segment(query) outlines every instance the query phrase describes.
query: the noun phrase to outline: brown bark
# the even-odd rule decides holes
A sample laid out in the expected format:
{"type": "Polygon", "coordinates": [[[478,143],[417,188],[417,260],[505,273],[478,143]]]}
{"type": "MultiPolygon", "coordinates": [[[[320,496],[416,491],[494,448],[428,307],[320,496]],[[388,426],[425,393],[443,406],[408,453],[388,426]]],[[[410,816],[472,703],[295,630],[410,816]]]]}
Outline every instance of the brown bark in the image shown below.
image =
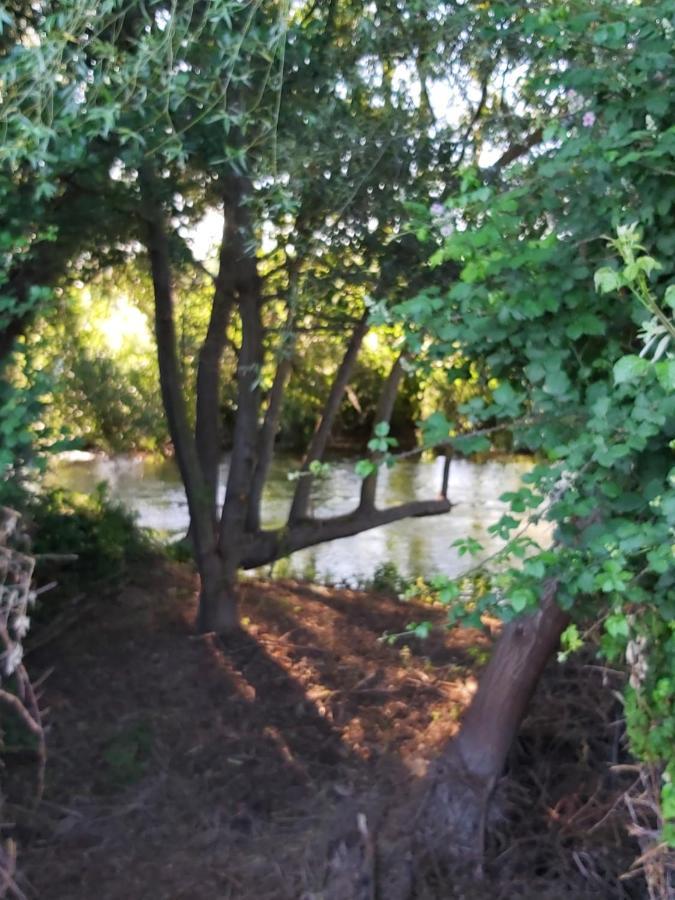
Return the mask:
{"type": "Polygon", "coordinates": [[[146,227],[146,245],[150,259],[155,305],[155,327],[162,398],[179,469],[186,493],[195,543],[198,557],[212,548],[214,538],[210,515],[205,501],[206,493],[195,445],[188,420],[177,352],[169,247],[163,212],[155,194],[156,187],[151,172],[145,171],[141,179],[146,227]]]}
{"type": "Polygon", "coordinates": [[[480,873],[488,809],[494,787],[503,771],[509,751],[543,671],[556,649],[569,617],[555,602],[557,582],[550,582],[543,589],[540,607],[536,613],[517,619],[505,626],[479,684],[478,690],[463,720],[459,734],[449,742],[432,766],[413,800],[398,816],[388,837],[386,875],[381,889],[388,900],[409,900],[413,886],[416,867],[431,858],[436,866],[474,867],[480,873]]]}
{"type": "Polygon", "coordinates": [[[251,486],[258,455],[258,420],[260,408],[260,380],[263,361],[263,329],[261,317],[261,280],[257,270],[257,261],[244,242],[252,240],[252,231],[247,210],[243,202],[251,187],[242,177],[239,181],[239,244],[237,257],[235,261],[237,301],[242,330],[242,339],[237,368],[237,410],[230,466],[220,524],[219,549],[221,555],[237,568],[239,564],[240,549],[245,530],[251,486]]]}
{"type": "Polygon", "coordinates": [[[236,566],[229,565],[216,550],[203,557],[199,565],[201,586],[197,625],[199,633],[215,632],[221,634],[233,632],[239,627],[239,615],[236,579],[237,571],[236,566]]]}
{"type": "Polygon", "coordinates": [[[273,457],[274,449],[274,444],[278,430],[285,389],[292,370],[292,358],[288,356],[280,360],[270,394],[268,405],[260,434],[258,456],[250,491],[247,524],[248,530],[255,532],[259,531],[261,526],[261,512],[262,496],[265,483],[273,457]]]}
{"type": "Polygon", "coordinates": [[[310,443],[301,468],[301,476],[298,480],[289,515],[289,524],[306,517],[310,495],[312,479],[308,469],[313,461],[321,460],[324,454],[333,424],[336,417],[363,340],[368,330],[369,311],[366,311],[353,332],[342,360],[338,368],[320,419],[310,443]]]}
{"type": "Polygon", "coordinates": [[[463,720],[461,730],[455,743],[466,771],[487,783],[501,774],[507,755],[544,668],[559,644],[560,636],[569,622],[569,616],[554,602],[558,583],[552,582],[544,588],[540,609],[534,614],[514,621],[505,626],[493,654],[480,682],[480,686],[463,720]]]}
{"type": "Polygon", "coordinates": [[[448,492],[450,474],[450,470],[452,457],[449,451],[447,451],[444,460],[441,489],[440,493],[441,497],[447,498],[448,492]]]}
{"type": "Polygon", "coordinates": [[[218,273],[214,288],[211,312],[207,332],[199,353],[197,377],[195,438],[199,460],[215,523],[219,464],[222,445],[222,437],[220,423],[220,372],[234,297],[232,254],[232,244],[236,234],[236,218],[226,202],[224,209],[224,223],[218,273]]]}
{"type": "Polygon", "coordinates": [[[189,425],[177,352],[171,267],[166,225],[153,174],[147,168],[142,174],[143,209],[146,227],[146,244],[150,260],[155,303],[155,327],[161,390],[166,417],[187,499],[190,517],[190,532],[201,582],[199,617],[199,627],[205,630],[227,630],[236,619],[236,602],[233,591],[229,589],[225,562],[218,556],[212,505],[203,475],[195,439],[189,425]]]}
{"type": "Polygon", "coordinates": [[[499,175],[503,169],[511,163],[528,153],[531,149],[539,144],[543,139],[543,129],[539,128],[525,137],[522,141],[512,143],[495,163],[484,171],[489,178],[493,178],[499,175]]]}
{"type": "Polygon", "coordinates": [[[293,362],[292,356],[295,345],[295,336],[292,332],[294,313],[291,304],[286,323],[285,332],[290,335],[290,341],[280,348],[280,356],[269,396],[264,419],[259,431],[257,459],[250,490],[247,517],[247,530],[255,533],[261,529],[261,512],[262,496],[269,469],[273,459],[275,441],[279,426],[286,386],[291,374],[293,362]]]}
{"type": "MultiPolygon", "coordinates": [[[[543,588],[540,609],[505,626],[482,678],[477,692],[464,718],[459,735],[448,743],[422,780],[412,787],[408,799],[393,809],[378,836],[379,860],[377,875],[377,896],[382,900],[408,900],[413,896],[417,870],[429,862],[436,868],[451,867],[474,878],[480,875],[486,820],[494,785],[502,773],[508,753],[545,666],[555,651],[570,617],[555,604],[556,582],[550,582],[543,588]]],[[[351,855],[339,870],[327,872],[327,895],[331,897],[332,883],[340,884],[341,900],[355,900],[361,896],[359,887],[375,870],[362,855],[351,855]]]]}
{"type": "Polygon", "coordinates": [[[386,509],[356,510],[349,514],[322,519],[318,518],[306,518],[276,531],[262,531],[254,535],[249,535],[242,552],[241,563],[242,568],[251,568],[268,564],[293,552],[325,542],[350,536],[406,518],[439,515],[449,512],[452,506],[446,498],[414,501],[386,509]]]}

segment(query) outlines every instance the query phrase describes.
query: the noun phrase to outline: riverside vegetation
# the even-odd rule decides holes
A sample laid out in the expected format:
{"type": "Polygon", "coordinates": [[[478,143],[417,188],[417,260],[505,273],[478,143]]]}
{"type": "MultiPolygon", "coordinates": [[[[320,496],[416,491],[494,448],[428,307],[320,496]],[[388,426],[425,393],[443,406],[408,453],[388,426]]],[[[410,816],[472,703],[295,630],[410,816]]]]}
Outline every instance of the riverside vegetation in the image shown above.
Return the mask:
{"type": "MultiPolygon", "coordinates": [[[[0,7],[0,367],[0,460],[4,503],[22,508],[45,583],[60,581],[62,623],[35,654],[58,646],[65,660],[53,683],[53,745],[61,755],[84,752],[68,705],[78,698],[95,755],[83,768],[96,813],[66,799],[77,788],[57,765],[54,789],[62,818],[22,819],[31,881],[42,853],[60,896],[75,896],[66,835],[85,842],[93,867],[81,889],[90,891],[105,864],[95,848],[109,847],[111,896],[260,896],[262,889],[327,900],[484,895],[669,896],[675,836],[675,569],[673,565],[675,376],[673,10],[662,0],[505,3],[289,2],[16,2],[0,7]],[[424,572],[426,601],[243,580],[240,570],[275,563],[296,550],[414,516],[424,534],[432,516],[453,515],[448,483],[451,459],[507,451],[531,453],[533,467],[492,529],[504,546],[485,563],[484,550],[469,534],[458,543],[468,569],[459,581],[424,572]],[[86,503],[39,491],[39,467],[75,437],[109,449],[161,448],[176,458],[189,508],[192,570],[166,561],[102,495],[86,503]],[[542,780],[541,759],[562,764],[543,723],[514,745],[538,684],[570,671],[576,659],[613,686],[556,706],[562,730],[583,721],[594,778],[553,798],[551,772],[542,780]],[[170,784],[186,825],[171,834],[167,807],[152,841],[170,850],[161,872],[135,857],[120,830],[97,831],[101,822],[159,813],[158,788],[176,770],[183,776],[170,784]],[[346,440],[359,450],[360,489],[350,511],[327,517],[311,508],[312,489],[326,472],[331,446],[346,440]],[[531,782],[519,795],[526,806],[535,783],[552,830],[544,863],[521,851],[502,821],[519,822],[514,757],[529,741],[531,782]],[[424,451],[446,459],[437,496],[379,506],[378,473],[424,451]],[[285,524],[263,526],[260,501],[275,453],[284,441],[302,455],[285,524]],[[287,778],[278,806],[255,794],[256,768],[232,730],[241,708],[270,768],[287,778]],[[358,698],[371,690],[386,698],[402,689],[398,711],[414,733],[410,753],[358,698]],[[344,820],[326,826],[326,804],[314,813],[337,841],[312,846],[310,784],[339,798],[344,820]],[[291,872],[272,846],[295,795],[307,819],[295,822],[291,872]],[[171,704],[191,682],[197,700],[188,743],[177,742],[171,704]],[[214,847],[225,831],[231,849],[244,834],[245,860],[229,879],[214,847]],[[466,641],[490,656],[477,686],[461,667],[466,641]],[[111,687],[121,654],[151,691],[111,687]],[[433,676],[433,636],[442,619],[452,628],[440,640],[449,678],[433,676]],[[634,845],[632,870],[625,840],[602,830],[622,807],[634,845]],[[195,827],[208,862],[201,878],[188,859],[195,827]],[[522,529],[528,520],[548,523],[553,540],[541,545],[522,529]],[[99,714],[105,703],[119,711],[120,733],[110,734],[99,714]],[[183,802],[202,772],[208,788],[196,809],[183,802]],[[224,821],[205,796],[232,796],[224,821]],[[211,252],[197,252],[196,235],[210,223],[211,252]],[[230,757],[213,756],[214,735],[232,744],[230,757]],[[310,738],[293,743],[292,709],[310,738]],[[194,614],[199,636],[187,641],[186,611],[194,614]],[[321,778],[323,765],[335,765],[342,781],[321,778]],[[219,463],[226,447],[231,457],[225,485],[219,463]],[[96,758],[115,776],[97,779],[96,758]],[[579,827],[583,844],[565,843],[579,827]]],[[[392,569],[370,587],[401,587],[392,569]]],[[[12,861],[2,891],[17,893],[12,861]]],[[[567,747],[581,765],[583,739],[567,747]]]]}

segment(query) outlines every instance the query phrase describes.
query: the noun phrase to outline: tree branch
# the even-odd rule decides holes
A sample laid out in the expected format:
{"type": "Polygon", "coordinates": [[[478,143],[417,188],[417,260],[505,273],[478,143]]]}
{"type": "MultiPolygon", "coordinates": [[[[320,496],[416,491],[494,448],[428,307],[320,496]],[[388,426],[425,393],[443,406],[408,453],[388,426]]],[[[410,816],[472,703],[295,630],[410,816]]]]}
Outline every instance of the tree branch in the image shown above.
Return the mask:
{"type": "Polygon", "coordinates": [[[320,419],[311,440],[301,468],[303,475],[298,480],[289,515],[289,524],[303,518],[306,514],[311,490],[312,478],[308,473],[311,463],[322,458],[348,382],[359,352],[364,337],[368,330],[369,311],[367,309],[353,332],[335,376],[320,419]]]}
{"type": "Polygon", "coordinates": [[[252,537],[242,553],[241,564],[243,568],[252,568],[270,563],[293,552],[325,542],[350,536],[406,518],[439,515],[449,512],[453,505],[445,498],[413,501],[386,509],[356,510],[349,514],[327,518],[306,518],[288,528],[271,531],[263,531],[252,537]]]}
{"type": "Polygon", "coordinates": [[[23,724],[30,733],[39,738],[43,738],[43,730],[41,726],[32,716],[26,707],[17,696],[0,688],[0,703],[13,711],[20,719],[23,724]]]}
{"type": "Polygon", "coordinates": [[[454,163],[455,170],[459,168],[463,162],[466,152],[469,140],[474,128],[480,117],[487,102],[490,77],[494,68],[491,68],[488,74],[483,80],[481,84],[481,95],[478,103],[460,140],[461,150],[459,157],[454,163]]]}
{"type": "Polygon", "coordinates": [[[257,460],[258,439],[258,420],[260,404],[260,379],[263,360],[263,330],[261,316],[261,279],[258,273],[256,256],[248,251],[252,230],[248,210],[243,200],[250,191],[250,185],[245,177],[237,177],[237,254],[234,262],[236,291],[242,328],[242,343],[237,366],[237,412],[233,440],[233,445],[225,499],[222,510],[219,539],[219,549],[227,557],[228,563],[236,568],[237,555],[232,546],[242,538],[246,521],[250,488],[257,460]]]}
{"type": "Polygon", "coordinates": [[[214,542],[212,511],[206,503],[207,495],[195,443],[189,425],[177,352],[171,268],[167,231],[154,174],[148,165],[139,173],[146,231],[146,245],[150,259],[155,305],[155,330],[162,397],[170,433],[184,486],[190,514],[192,534],[198,556],[210,551],[214,542]]]}
{"type": "Polygon", "coordinates": [[[533,147],[540,143],[543,138],[543,129],[539,128],[528,136],[521,142],[512,143],[493,165],[484,170],[484,175],[490,180],[495,179],[507,165],[524,155],[533,147]]]}
{"type": "MultiPolygon", "coordinates": [[[[257,461],[251,484],[247,517],[247,531],[256,532],[260,529],[262,496],[265,483],[273,457],[275,440],[278,430],[286,386],[291,373],[296,339],[296,334],[293,329],[294,314],[293,305],[291,300],[284,331],[290,337],[279,349],[280,356],[269,396],[268,403],[263,423],[259,431],[257,461]]],[[[291,277],[295,280],[298,271],[292,270],[291,277]]]]}
{"type": "Polygon", "coordinates": [[[220,372],[223,353],[227,339],[227,330],[234,301],[234,276],[233,243],[236,239],[236,217],[226,202],[219,260],[219,269],[215,281],[210,319],[206,335],[199,352],[197,378],[195,438],[199,460],[211,507],[215,517],[218,480],[218,466],[222,444],[220,421],[220,372]]]}

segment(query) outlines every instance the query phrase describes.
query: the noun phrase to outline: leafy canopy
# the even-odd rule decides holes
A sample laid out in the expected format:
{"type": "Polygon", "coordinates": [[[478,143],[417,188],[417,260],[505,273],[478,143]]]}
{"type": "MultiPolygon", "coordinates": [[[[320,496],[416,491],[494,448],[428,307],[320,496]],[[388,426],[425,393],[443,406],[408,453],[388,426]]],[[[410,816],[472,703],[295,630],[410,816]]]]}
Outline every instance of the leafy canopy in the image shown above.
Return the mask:
{"type": "MultiPolygon", "coordinates": [[[[632,674],[626,692],[626,714],[632,750],[643,760],[666,763],[663,794],[666,839],[675,842],[675,758],[675,568],[673,561],[675,514],[675,328],[672,321],[675,286],[674,74],[672,6],[667,2],[543,4],[500,23],[534,48],[516,91],[541,129],[541,138],[528,157],[498,173],[467,167],[458,186],[416,223],[435,243],[430,265],[455,262],[459,277],[399,305],[411,346],[452,358],[456,376],[466,371],[467,360],[479,370],[488,395],[460,410],[475,430],[488,432],[469,445],[440,413],[427,423],[430,440],[450,440],[463,453],[488,447],[494,431],[511,430],[514,447],[535,452],[540,460],[518,492],[503,496],[512,508],[493,528],[508,543],[490,575],[491,589],[474,596],[473,621],[490,608],[506,619],[536,607],[543,583],[555,582],[558,601],[576,623],[566,635],[568,649],[578,645],[582,629],[595,622],[602,632],[601,648],[608,659],[626,658],[632,674]],[[522,528],[522,515],[550,521],[554,543],[545,549],[534,545],[522,528]]],[[[480,556],[482,547],[463,548],[480,556]]],[[[447,601],[457,595],[446,587],[447,601]]]]}

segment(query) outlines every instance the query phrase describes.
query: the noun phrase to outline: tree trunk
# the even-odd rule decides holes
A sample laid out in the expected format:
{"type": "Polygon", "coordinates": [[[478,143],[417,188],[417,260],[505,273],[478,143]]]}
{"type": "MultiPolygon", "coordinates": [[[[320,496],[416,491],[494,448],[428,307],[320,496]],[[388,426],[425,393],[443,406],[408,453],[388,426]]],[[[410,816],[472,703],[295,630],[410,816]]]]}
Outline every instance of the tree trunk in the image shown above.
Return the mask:
{"type": "MultiPolygon", "coordinates": [[[[536,613],[516,620],[505,626],[482,678],[477,692],[464,718],[459,735],[448,743],[422,780],[415,785],[405,803],[393,809],[379,836],[379,862],[377,876],[377,897],[381,900],[410,900],[414,892],[417,870],[430,863],[436,868],[452,868],[459,876],[463,872],[473,879],[480,876],[487,814],[494,787],[502,772],[511,746],[545,666],[555,651],[570,617],[555,604],[556,582],[551,582],[544,588],[540,608],[536,613]]],[[[342,889],[341,900],[358,900],[363,880],[373,875],[375,865],[362,855],[349,857],[349,891],[342,889]]],[[[344,884],[345,870],[336,870],[334,862],[327,879],[327,896],[339,877],[344,884]]]]}
{"type": "Polygon", "coordinates": [[[555,602],[557,582],[552,582],[544,588],[540,609],[534,614],[514,621],[505,626],[493,654],[480,682],[480,686],[464,718],[456,744],[464,766],[471,776],[488,783],[500,776],[508,753],[545,666],[558,646],[561,634],[569,622],[569,617],[555,602]]]}
{"type": "MultiPolygon", "coordinates": [[[[207,333],[199,353],[197,376],[195,440],[203,477],[209,496],[209,502],[215,523],[217,516],[218,467],[222,450],[222,440],[220,420],[220,372],[227,331],[233,300],[224,276],[219,274],[212,303],[212,308],[207,333]]],[[[226,263],[226,252],[221,250],[221,271],[226,263]]]]}
{"type": "Polygon", "coordinates": [[[353,332],[335,376],[320,419],[311,440],[301,468],[302,477],[298,480],[289,515],[289,522],[297,521],[306,517],[311,491],[312,479],[309,473],[312,462],[323,458],[333,424],[338,412],[362,343],[368,329],[369,313],[367,309],[353,332]]]}
{"type": "Polygon", "coordinates": [[[289,340],[282,340],[275,375],[268,399],[268,403],[263,422],[258,434],[258,448],[256,465],[251,482],[246,526],[248,531],[255,533],[261,529],[261,517],[262,495],[274,454],[275,442],[280,423],[286,386],[291,375],[295,348],[296,336],[293,331],[295,314],[294,299],[298,267],[294,263],[289,272],[289,293],[288,312],[284,328],[289,340]]]}
{"type": "Polygon", "coordinates": [[[226,560],[216,551],[203,555],[198,561],[201,582],[197,626],[199,633],[215,632],[219,634],[233,633],[239,626],[239,616],[236,579],[237,567],[226,560]]]}
{"type": "Polygon", "coordinates": [[[390,900],[409,900],[417,867],[430,859],[435,866],[472,868],[479,875],[483,855],[487,814],[494,787],[503,771],[509,751],[543,671],[556,649],[569,617],[555,602],[557,582],[551,582],[544,587],[540,608],[536,613],[513,621],[505,626],[483,675],[477,692],[464,718],[458,736],[450,741],[431,767],[417,796],[401,818],[402,828],[391,844],[390,865],[385,868],[382,896],[390,900]],[[414,822],[414,833],[410,833],[409,822],[414,822]]]}
{"type": "Polygon", "coordinates": [[[201,581],[201,593],[198,627],[210,631],[228,631],[237,625],[237,610],[235,588],[236,562],[233,566],[217,553],[217,537],[211,499],[204,480],[195,439],[189,424],[176,344],[171,263],[164,212],[157,194],[158,188],[152,170],[148,167],[142,174],[141,184],[143,193],[147,248],[150,259],[155,303],[155,330],[162,397],[170,433],[186,495],[190,517],[190,534],[201,581]]]}

